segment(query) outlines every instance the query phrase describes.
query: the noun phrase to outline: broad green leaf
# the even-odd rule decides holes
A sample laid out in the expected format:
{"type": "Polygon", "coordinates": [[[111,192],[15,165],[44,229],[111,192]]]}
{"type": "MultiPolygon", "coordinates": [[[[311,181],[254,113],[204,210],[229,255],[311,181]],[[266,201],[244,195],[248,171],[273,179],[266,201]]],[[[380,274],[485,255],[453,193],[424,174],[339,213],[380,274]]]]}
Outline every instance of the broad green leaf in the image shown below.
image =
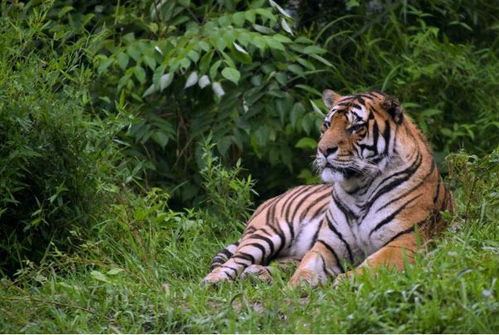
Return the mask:
{"type": "Polygon", "coordinates": [[[135,77],[136,77],[138,81],[142,84],[144,84],[146,79],[146,74],[144,69],[140,66],[135,66],[133,69],[135,77]]]}
{"type": "MultiPolygon", "coordinates": [[[[102,58],[103,60],[101,61],[99,66],[97,70],[98,74],[102,74],[105,70],[106,71],[109,66],[113,63],[113,59],[111,58],[102,58]]],[[[103,57],[105,57],[104,55],[103,57]]]]}
{"type": "Polygon", "coordinates": [[[142,98],[143,97],[144,97],[148,96],[153,93],[157,91],[157,90],[154,84],[153,84],[149,86],[143,94],[142,98]]]}
{"type": "Polygon", "coordinates": [[[127,54],[137,62],[141,54],[141,52],[138,48],[138,47],[135,42],[135,44],[129,45],[127,48],[127,54]]]}
{"type": "Polygon", "coordinates": [[[194,50],[190,50],[188,53],[188,57],[194,62],[196,63],[199,59],[199,53],[194,50]]]}
{"type": "Polygon", "coordinates": [[[288,64],[288,70],[293,73],[301,77],[304,77],[304,73],[302,67],[298,65],[294,64],[290,64],[289,66],[288,64]]]}
{"type": "Polygon", "coordinates": [[[120,52],[118,55],[118,64],[122,70],[124,70],[126,69],[129,62],[129,56],[125,53],[124,52],[120,52]]]}
{"type": "Polygon", "coordinates": [[[156,142],[163,150],[167,144],[169,140],[169,137],[165,134],[159,131],[157,131],[153,133],[151,137],[155,143],[156,142]]]}
{"type": "Polygon", "coordinates": [[[326,50],[317,46],[313,45],[309,46],[308,46],[303,49],[302,50],[303,53],[308,54],[322,54],[326,52],[326,50]]]}
{"type": "Polygon", "coordinates": [[[280,34],[276,34],[272,36],[272,38],[282,43],[291,43],[292,41],[291,39],[283,35],[280,34]]]}
{"type": "Polygon", "coordinates": [[[108,273],[105,274],[110,275],[115,275],[119,273],[124,272],[124,270],[120,268],[113,268],[106,272],[108,273]]]}
{"type": "Polygon", "coordinates": [[[200,74],[204,74],[207,72],[211,62],[212,58],[214,54],[214,52],[213,50],[208,52],[202,57],[201,58],[199,65],[199,70],[200,74]]]}
{"type": "Polygon", "coordinates": [[[325,116],[325,113],[319,108],[318,107],[312,100],[309,100],[313,108],[314,112],[318,113],[320,115],[323,117],[325,116]]]}
{"type": "Polygon", "coordinates": [[[295,144],[295,148],[306,149],[315,149],[317,146],[317,141],[310,137],[303,137],[295,144]]]}
{"type": "Polygon", "coordinates": [[[222,76],[229,80],[233,82],[237,85],[240,78],[240,72],[233,68],[227,67],[222,70],[222,76]]]}
{"type": "Polygon", "coordinates": [[[219,68],[222,62],[221,60],[218,60],[210,67],[209,74],[210,77],[213,81],[216,77],[218,72],[218,68],[219,68]]]}
{"type": "Polygon", "coordinates": [[[198,43],[199,48],[206,52],[207,52],[211,49],[209,44],[205,41],[204,40],[200,40],[198,43]]]}
{"type": "Polygon", "coordinates": [[[109,283],[111,283],[110,282],[107,276],[104,274],[98,271],[94,270],[95,271],[91,271],[90,275],[95,279],[102,282],[109,283]]]}
{"type": "Polygon", "coordinates": [[[253,10],[249,10],[244,13],[246,20],[252,23],[255,23],[255,18],[256,20],[255,13],[253,10]]]}
{"type": "Polygon", "coordinates": [[[156,62],[155,58],[148,55],[144,55],[143,59],[147,66],[152,70],[154,70],[156,67],[156,62]]]}
{"type": "Polygon", "coordinates": [[[232,21],[236,26],[240,27],[244,25],[245,17],[243,12],[238,12],[233,15],[232,16],[232,21]]]}

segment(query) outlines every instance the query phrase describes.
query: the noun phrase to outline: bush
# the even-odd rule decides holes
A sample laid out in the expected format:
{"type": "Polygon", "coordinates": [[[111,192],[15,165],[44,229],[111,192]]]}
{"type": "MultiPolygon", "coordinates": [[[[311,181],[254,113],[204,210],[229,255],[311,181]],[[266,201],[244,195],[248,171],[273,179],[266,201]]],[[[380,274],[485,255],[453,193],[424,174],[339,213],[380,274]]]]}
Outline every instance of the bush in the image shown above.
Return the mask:
{"type": "Polygon", "coordinates": [[[34,13],[20,23],[15,16],[0,18],[0,33],[4,46],[0,53],[0,272],[11,274],[20,266],[23,260],[39,261],[46,255],[51,244],[63,250],[70,248],[91,226],[103,208],[105,200],[100,188],[101,184],[107,177],[102,172],[111,147],[105,140],[106,133],[99,132],[98,123],[89,121],[83,106],[89,75],[85,68],[78,66],[79,58],[77,51],[85,45],[81,40],[64,47],[55,43],[52,36],[47,36],[43,28],[46,24],[43,11],[34,13]]]}

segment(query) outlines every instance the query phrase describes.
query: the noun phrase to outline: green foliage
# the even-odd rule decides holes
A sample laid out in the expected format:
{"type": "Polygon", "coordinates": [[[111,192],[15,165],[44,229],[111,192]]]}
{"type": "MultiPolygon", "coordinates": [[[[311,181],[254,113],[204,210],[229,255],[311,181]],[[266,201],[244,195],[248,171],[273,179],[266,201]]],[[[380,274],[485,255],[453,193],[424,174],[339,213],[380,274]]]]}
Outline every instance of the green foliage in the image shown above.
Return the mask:
{"type": "Polygon", "coordinates": [[[237,162],[235,166],[229,170],[224,168],[220,163],[219,158],[213,155],[214,144],[210,143],[211,136],[205,142],[203,146],[204,153],[202,157],[204,166],[201,171],[203,178],[203,188],[206,193],[206,206],[209,214],[213,217],[210,228],[213,232],[220,233],[225,233],[230,230],[229,227],[238,227],[242,228],[249,217],[248,212],[252,202],[251,196],[254,192],[252,188],[255,185],[250,176],[243,178],[238,178],[242,170],[240,161],[237,162]]]}
{"type": "Polygon", "coordinates": [[[26,258],[36,262],[45,257],[51,245],[66,250],[81,239],[101,210],[105,200],[105,193],[98,186],[110,177],[105,175],[107,164],[104,139],[100,128],[86,117],[83,106],[87,93],[84,89],[90,73],[84,68],[74,68],[81,58],[76,51],[85,46],[83,40],[76,41],[70,46],[59,46],[65,41],[45,35],[44,18],[47,12],[42,9],[30,16],[23,29],[18,29],[23,25],[16,17],[0,19],[1,50],[0,57],[0,273],[12,274],[26,258]],[[37,47],[37,52],[29,51],[37,47]]]}

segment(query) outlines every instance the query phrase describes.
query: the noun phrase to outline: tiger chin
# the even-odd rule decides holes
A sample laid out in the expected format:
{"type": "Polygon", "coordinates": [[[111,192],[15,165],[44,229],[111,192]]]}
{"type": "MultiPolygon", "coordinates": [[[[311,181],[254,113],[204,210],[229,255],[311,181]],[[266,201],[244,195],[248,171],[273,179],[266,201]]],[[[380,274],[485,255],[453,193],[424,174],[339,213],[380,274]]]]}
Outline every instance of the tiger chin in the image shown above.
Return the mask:
{"type": "Polygon", "coordinates": [[[272,277],[268,264],[272,261],[294,260],[299,263],[288,284],[291,288],[303,284],[314,286],[325,283],[329,277],[338,281],[369,268],[372,273],[383,265],[403,270],[406,263],[413,261],[421,239],[423,243],[445,228],[445,223],[440,216],[440,211],[454,211],[452,195],[444,184],[425,138],[413,122],[404,113],[398,100],[379,91],[372,91],[344,96],[326,89],[322,96],[328,112],[323,122],[314,165],[325,184],[299,186],[265,202],[256,209],[239,240],[220,251],[212,260],[211,271],[204,279],[204,283],[214,283],[248,277],[271,281],[272,277]],[[345,264],[354,270],[347,271],[345,264]]]}

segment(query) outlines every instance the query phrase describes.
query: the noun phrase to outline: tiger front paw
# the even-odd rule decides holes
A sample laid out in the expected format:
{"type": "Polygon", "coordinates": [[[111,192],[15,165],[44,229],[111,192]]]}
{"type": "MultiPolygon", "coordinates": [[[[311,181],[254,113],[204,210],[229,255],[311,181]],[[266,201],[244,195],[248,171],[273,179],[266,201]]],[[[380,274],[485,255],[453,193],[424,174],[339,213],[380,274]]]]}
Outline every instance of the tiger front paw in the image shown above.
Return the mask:
{"type": "Polygon", "coordinates": [[[228,274],[223,271],[216,271],[220,269],[217,268],[212,272],[205,277],[202,282],[204,284],[211,285],[226,281],[232,281],[232,279],[228,274]]]}
{"type": "Polygon", "coordinates": [[[317,287],[322,281],[319,275],[316,273],[312,271],[304,269],[301,269],[296,271],[291,278],[288,283],[288,287],[293,288],[295,288],[301,286],[301,285],[306,284],[313,287],[317,287]]]}
{"type": "Polygon", "coordinates": [[[255,264],[248,266],[241,275],[241,279],[250,278],[257,279],[257,280],[269,283],[272,282],[272,276],[268,268],[264,266],[255,264]]]}

